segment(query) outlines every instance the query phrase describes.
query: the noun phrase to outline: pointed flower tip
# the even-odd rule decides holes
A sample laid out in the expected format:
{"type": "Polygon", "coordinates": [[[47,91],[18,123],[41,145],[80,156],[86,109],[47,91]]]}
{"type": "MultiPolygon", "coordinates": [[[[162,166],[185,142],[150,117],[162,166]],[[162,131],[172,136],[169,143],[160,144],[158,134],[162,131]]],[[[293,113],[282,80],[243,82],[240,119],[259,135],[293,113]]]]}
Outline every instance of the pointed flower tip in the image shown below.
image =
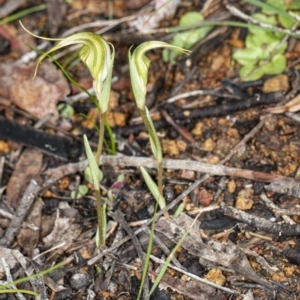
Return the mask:
{"type": "Polygon", "coordinates": [[[160,41],[149,41],[139,45],[131,54],[130,47],[128,54],[129,61],[131,82],[133,91],[137,104],[138,108],[144,109],[145,105],[146,86],[148,78],[148,72],[150,65],[150,59],[144,54],[148,51],[157,48],[172,48],[181,52],[184,54],[189,54],[191,51],[160,41]]]}
{"type": "Polygon", "coordinates": [[[81,44],[82,46],[79,51],[79,56],[89,70],[95,82],[98,83],[94,86],[97,88],[96,92],[98,99],[102,98],[101,102],[105,102],[102,109],[107,110],[107,104],[112,71],[114,56],[114,48],[112,44],[107,42],[98,34],[90,32],[81,32],[62,39],[53,39],[41,37],[34,34],[24,27],[24,26],[20,21],[20,24],[27,33],[37,38],[48,40],[60,41],[56,45],[46,52],[41,55],[37,62],[37,63],[33,78],[35,78],[40,64],[45,57],[51,53],[64,47],[77,44],[81,44]]]}

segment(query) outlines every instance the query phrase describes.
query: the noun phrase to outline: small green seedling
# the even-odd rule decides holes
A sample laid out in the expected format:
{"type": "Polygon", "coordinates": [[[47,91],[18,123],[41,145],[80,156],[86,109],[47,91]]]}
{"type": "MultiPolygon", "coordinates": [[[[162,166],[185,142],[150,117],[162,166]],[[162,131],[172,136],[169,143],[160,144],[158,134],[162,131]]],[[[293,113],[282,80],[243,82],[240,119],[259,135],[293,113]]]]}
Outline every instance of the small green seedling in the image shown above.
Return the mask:
{"type": "MultiPolygon", "coordinates": [[[[286,66],[286,57],[283,55],[287,47],[287,42],[281,43],[282,35],[283,34],[273,33],[262,28],[249,28],[249,32],[245,42],[246,48],[235,51],[233,55],[233,58],[242,65],[239,72],[242,79],[246,81],[255,80],[259,79],[264,75],[274,75],[282,73],[286,66]]],[[[252,17],[271,25],[275,26],[277,22],[274,16],[268,17],[262,14],[254,14],[252,17]]]]}
{"type": "Polygon", "coordinates": [[[79,199],[81,198],[88,193],[88,187],[85,185],[79,185],[77,191],[72,191],[70,197],[73,199],[79,199]]]}
{"type": "Polygon", "coordinates": [[[74,114],[74,108],[69,104],[68,104],[61,103],[57,105],[57,109],[59,113],[59,116],[62,117],[67,118],[71,118],[74,114]]]}
{"type": "MultiPolygon", "coordinates": [[[[195,28],[184,32],[180,32],[174,35],[172,39],[170,44],[181,48],[190,49],[198,42],[202,40],[213,28],[213,26],[205,26],[207,27],[195,28]]],[[[194,11],[185,13],[180,19],[177,27],[179,31],[187,27],[191,27],[198,24],[205,20],[201,13],[194,11]]],[[[176,58],[180,55],[182,51],[174,49],[170,50],[171,49],[163,49],[163,59],[165,63],[171,61],[172,65],[176,63],[176,58]]]]}
{"type": "MultiPolygon", "coordinates": [[[[261,27],[249,27],[249,33],[246,38],[245,43],[245,48],[234,51],[233,58],[243,66],[240,69],[239,74],[244,81],[256,80],[265,75],[276,75],[282,73],[286,67],[287,63],[284,53],[287,47],[287,42],[282,42],[284,34],[280,32],[272,32],[261,27]]],[[[256,0],[247,0],[248,2],[261,7],[262,9],[261,13],[252,14],[252,18],[273,26],[273,27],[280,26],[290,29],[295,25],[296,20],[286,12],[291,9],[296,10],[300,10],[300,3],[295,3],[287,4],[285,0],[275,0],[263,2],[256,0]]]]}

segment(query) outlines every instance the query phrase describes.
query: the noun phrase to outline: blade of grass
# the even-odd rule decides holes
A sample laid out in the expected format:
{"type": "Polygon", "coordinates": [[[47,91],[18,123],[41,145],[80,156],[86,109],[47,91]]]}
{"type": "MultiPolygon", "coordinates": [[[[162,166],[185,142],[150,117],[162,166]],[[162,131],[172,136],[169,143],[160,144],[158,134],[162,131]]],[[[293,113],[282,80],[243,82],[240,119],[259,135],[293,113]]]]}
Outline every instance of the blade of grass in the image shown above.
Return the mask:
{"type": "MultiPolygon", "coordinates": [[[[211,26],[227,26],[231,27],[252,28],[262,28],[260,27],[262,26],[253,24],[240,22],[236,21],[203,21],[196,24],[195,24],[191,27],[192,26],[181,27],[175,26],[173,27],[163,28],[155,30],[149,30],[145,33],[151,34],[149,33],[156,33],[160,32],[169,33],[181,32],[190,30],[191,28],[195,28],[211,26]]],[[[273,28],[264,28],[265,30],[272,31],[281,32],[293,37],[300,38],[300,35],[297,31],[296,33],[289,30],[276,27],[271,27],[273,28]]],[[[271,25],[267,24],[265,24],[269,26],[271,25]]]]}
{"type": "Polygon", "coordinates": [[[47,6],[46,4],[40,4],[42,5],[35,6],[21,11],[17,13],[4,18],[1,20],[0,21],[0,25],[3,25],[11,22],[17,20],[21,19],[21,18],[33,13],[44,10],[48,7],[47,6]]]}
{"type": "Polygon", "coordinates": [[[7,289],[5,290],[0,290],[0,294],[13,293],[18,293],[27,294],[35,296],[39,296],[39,293],[33,291],[21,289],[7,289]]]}
{"type": "MultiPolygon", "coordinates": [[[[149,299],[151,295],[155,290],[159,284],[169,265],[172,259],[180,246],[189,233],[192,228],[201,214],[201,211],[195,218],[191,224],[171,252],[168,257],[159,273],[149,293],[149,299]]],[[[154,235],[154,230],[153,233],[154,235]]]]}
{"type": "Polygon", "coordinates": [[[256,6],[261,8],[263,9],[267,9],[272,11],[278,14],[279,14],[283,15],[287,17],[294,18],[296,22],[296,19],[292,16],[286,11],[274,6],[264,2],[257,0],[245,0],[249,3],[256,6]]]}
{"type": "Polygon", "coordinates": [[[32,279],[34,279],[41,276],[48,274],[53,271],[63,266],[65,263],[61,262],[63,263],[57,263],[59,264],[55,265],[54,266],[47,269],[36,274],[31,275],[26,277],[15,280],[12,282],[8,282],[4,284],[0,285],[0,291],[4,290],[12,284],[16,285],[22,283],[26,282],[32,279]]]}
{"type": "MultiPolygon", "coordinates": [[[[145,257],[142,276],[141,282],[138,295],[137,300],[139,300],[142,294],[144,284],[147,276],[150,259],[153,244],[154,236],[155,223],[156,219],[155,217],[158,207],[158,202],[156,202],[154,213],[154,216],[152,220],[151,226],[151,230],[148,243],[146,256],[145,257]]],[[[149,293],[149,297],[150,299],[150,295],[149,293]]]]}
{"type": "Polygon", "coordinates": [[[149,293],[149,300],[150,298],[150,297],[155,290],[159,284],[167,269],[173,257],[182,243],[189,233],[189,229],[188,229],[171,252],[168,257],[160,271],[154,283],[151,288],[150,292],[149,293]]]}

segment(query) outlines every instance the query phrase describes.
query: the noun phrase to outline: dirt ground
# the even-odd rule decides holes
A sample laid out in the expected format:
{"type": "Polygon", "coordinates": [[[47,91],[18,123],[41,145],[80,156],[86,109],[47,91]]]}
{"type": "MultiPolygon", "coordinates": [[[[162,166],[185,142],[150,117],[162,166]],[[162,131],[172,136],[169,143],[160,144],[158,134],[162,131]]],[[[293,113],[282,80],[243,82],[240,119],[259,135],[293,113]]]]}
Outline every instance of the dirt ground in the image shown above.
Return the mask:
{"type": "MultiPolygon", "coordinates": [[[[147,300],[147,286],[151,288],[165,260],[188,229],[189,233],[177,250],[151,299],[300,299],[300,140],[299,95],[300,83],[300,42],[297,36],[298,23],[281,38],[285,44],[283,71],[253,80],[242,80],[239,72],[242,66],[232,57],[235,52],[246,47],[249,28],[228,22],[248,23],[247,17],[261,10],[247,1],[195,0],[152,1],[91,0],[0,0],[0,272],[0,299],[137,299],[156,201],[145,184],[139,169],[144,166],[155,181],[157,176],[156,167],[146,131],[135,103],[129,76],[128,52],[143,42],[154,40],[171,42],[178,37],[180,19],[188,12],[200,12],[206,21],[213,22],[203,37],[190,44],[190,55],[180,55],[168,63],[168,52],[158,49],[148,51],[147,56],[151,61],[147,86],[147,104],[162,145],[163,156],[163,191],[168,207],[163,211],[157,210],[154,241],[143,298],[147,300]],[[108,118],[116,146],[115,154],[111,136],[106,129],[104,150],[101,160],[101,193],[107,204],[107,244],[98,250],[95,241],[97,222],[95,192],[85,171],[87,164],[82,135],[87,136],[93,151],[97,148],[99,111],[81,87],[93,93],[91,75],[78,57],[78,47],[66,47],[54,53],[52,59],[44,59],[32,80],[38,56],[53,46],[55,41],[42,40],[28,34],[20,25],[19,19],[30,32],[43,37],[64,38],[78,32],[96,32],[115,46],[115,55],[108,118]],[[46,270],[54,266],[54,270],[15,284],[5,284],[46,270]],[[22,292],[18,294],[6,290],[15,288],[37,292],[38,296],[22,292]],[[177,217],[173,216],[179,207],[184,211],[177,217]],[[53,62],[53,58],[61,65],[65,73],[53,62]],[[168,210],[170,217],[163,215],[168,210]]],[[[191,26],[188,32],[192,35],[199,27],[191,26]]],[[[266,63],[272,61],[273,52],[266,58],[266,63]]],[[[278,0],[288,5],[294,1],[278,0]]],[[[266,52],[266,44],[260,48],[266,52]]]]}

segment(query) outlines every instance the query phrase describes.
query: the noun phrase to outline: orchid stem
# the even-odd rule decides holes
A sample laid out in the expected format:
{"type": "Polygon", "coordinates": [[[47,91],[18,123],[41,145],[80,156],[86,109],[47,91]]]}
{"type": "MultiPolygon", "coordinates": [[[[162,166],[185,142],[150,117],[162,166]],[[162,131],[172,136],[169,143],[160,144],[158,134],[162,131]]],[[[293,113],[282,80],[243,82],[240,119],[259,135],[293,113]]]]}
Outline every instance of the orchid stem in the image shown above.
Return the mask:
{"type": "Polygon", "coordinates": [[[103,234],[103,224],[102,220],[103,208],[104,206],[102,205],[101,194],[100,190],[95,190],[96,198],[97,215],[98,227],[98,240],[96,243],[99,247],[100,249],[101,245],[104,245],[105,243],[105,237],[103,234]]]}
{"type": "MultiPolygon", "coordinates": [[[[162,149],[161,148],[159,138],[158,138],[157,134],[153,128],[153,122],[151,125],[152,120],[148,118],[145,110],[140,109],[140,113],[143,120],[145,126],[153,142],[155,143],[156,149],[162,149]]],[[[162,185],[163,187],[162,180],[163,176],[162,175],[163,171],[162,164],[162,155],[161,150],[158,150],[161,152],[159,153],[153,153],[156,159],[157,163],[157,184],[159,192],[162,198],[163,198],[162,185]]],[[[165,217],[169,217],[169,213],[165,211],[164,215],[165,217]]],[[[160,207],[161,210],[165,207],[160,207]]]]}
{"type": "Polygon", "coordinates": [[[98,165],[100,162],[100,157],[102,152],[104,137],[105,124],[106,116],[106,112],[104,113],[100,113],[99,122],[99,136],[97,149],[96,156],[96,161],[98,165]]]}
{"type": "MultiPolygon", "coordinates": [[[[96,201],[98,225],[98,239],[99,237],[98,243],[99,247],[105,244],[105,233],[102,227],[106,225],[104,223],[103,225],[104,214],[106,213],[105,209],[105,205],[103,205],[101,197],[101,190],[99,187],[99,190],[96,190],[96,201]]],[[[99,136],[97,149],[96,156],[95,158],[98,165],[100,164],[100,157],[102,152],[104,137],[105,123],[106,117],[106,113],[101,113],[100,111],[99,122],[99,136]]]]}

